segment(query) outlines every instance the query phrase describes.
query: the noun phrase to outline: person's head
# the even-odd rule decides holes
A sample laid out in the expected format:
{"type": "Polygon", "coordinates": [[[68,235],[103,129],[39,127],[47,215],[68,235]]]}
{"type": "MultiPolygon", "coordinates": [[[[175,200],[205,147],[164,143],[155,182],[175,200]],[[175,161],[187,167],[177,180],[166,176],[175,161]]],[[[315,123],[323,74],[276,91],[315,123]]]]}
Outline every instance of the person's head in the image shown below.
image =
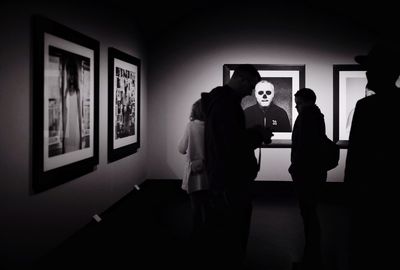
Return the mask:
{"type": "Polygon", "coordinates": [[[78,91],[79,86],[78,83],[78,67],[76,62],[75,59],[67,59],[65,66],[66,70],[66,75],[67,91],[78,91]]]}
{"type": "Polygon", "coordinates": [[[191,122],[192,121],[197,120],[204,121],[205,117],[203,112],[201,103],[201,99],[200,99],[196,101],[192,106],[190,117],[191,122]]]}
{"type": "Polygon", "coordinates": [[[296,108],[299,114],[300,113],[302,112],[304,108],[314,105],[316,102],[316,96],[313,90],[309,88],[301,88],[294,94],[295,97],[296,108]]]}
{"type": "Polygon", "coordinates": [[[376,44],[368,53],[367,55],[359,55],[355,57],[355,61],[361,65],[361,67],[365,69],[368,82],[367,83],[367,88],[377,93],[384,89],[392,89],[396,87],[396,81],[398,80],[400,73],[400,55],[399,48],[395,44],[386,42],[382,42],[376,44]]]}
{"type": "Polygon", "coordinates": [[[258,82],[261,80],[261,76],[257,70],[253,65],[249,64],[241,64],[236,67],[232,76],[228,84],[231,88],[235,90],[239,95],[243,97],[249,95],[251,95],[253,90],[258,82]]]}
{"type": "Polygon", "coordinates": [[[263,106],[261,107],[266,107],[270,106],[275,94],[274,85],[266,80],[262,80],[256,85],[255,90],[255,96],[259,105],[263,106]]]}

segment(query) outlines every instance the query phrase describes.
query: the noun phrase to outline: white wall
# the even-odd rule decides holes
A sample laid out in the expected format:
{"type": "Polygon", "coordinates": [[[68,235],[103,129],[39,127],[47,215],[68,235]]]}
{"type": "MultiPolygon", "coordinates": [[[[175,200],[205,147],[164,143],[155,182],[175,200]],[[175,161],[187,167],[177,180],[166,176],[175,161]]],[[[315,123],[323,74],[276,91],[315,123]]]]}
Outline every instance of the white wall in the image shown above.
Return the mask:
{"type": "Polygon", "coordinates": [[[100,214],[132,189],[135,184],[140,184],[146,179],[147,139],[147,63],[144,45],[138,32],[130,17],[119,9],[99,3],[83,4],[77,1],[55,1],[44,4],[38,1],[28,2],[13,1],[9,3],[1,3],[0,31],[1,35],[0,50],[0,143],[0,269],[2,264],[24,265],[46,253],[90,221],[94,214],[100,214]],[[37,194],[31,194],[30,189],[31,142],[32,117],[30,100],[33,94],[31,86],[32,77],[31,36],[31,14],[40,14],[93,38],[100,42],[100,64],[99,101],[100,109],[99,132],[99,163],[95,171],[59,186],[37,194]],[[136,154],[111,163],[107,163],[107,100],[108,81],[107,50],[111,46],[142,59],[141,118],[141,146],[136,154]]]}
{"type": "MultiPolygon", "coordinates": [[[[255,64],[306,64],[306,87],[314,89],[317,95],[317,103],[325,116],[328,137],[333,137],[333,64],[354,64],[353,58],[355,54],[364,53],[369,47],[370,43],[368,30],[354,24],[349,18],[327,14],[320,10],[306,8],[294,5],[292,10],[286,6],[258,6],[252,9],[242,5],[237,7],[233,6],[189,14],[181,21],[153,47],[150,55],[149,86],[149,142],[149,167],[148,178],[163,179],[178,179],[182,177],[185,157],[177,152],[177,144],[183,134],[192,103],[199,98],[201,92],[208,92],[214,87],[222,84],[222,64],[250,63],[255,64]]],[[[274,149],[267,148],[262,150],[262,165],[257,180],[291,180],[287,171],[290,161],[290,148],[274,149]]],[[[342,181],[346,151],[342,149],[340,165],[329,173],[327,181],[342,181]]]]}

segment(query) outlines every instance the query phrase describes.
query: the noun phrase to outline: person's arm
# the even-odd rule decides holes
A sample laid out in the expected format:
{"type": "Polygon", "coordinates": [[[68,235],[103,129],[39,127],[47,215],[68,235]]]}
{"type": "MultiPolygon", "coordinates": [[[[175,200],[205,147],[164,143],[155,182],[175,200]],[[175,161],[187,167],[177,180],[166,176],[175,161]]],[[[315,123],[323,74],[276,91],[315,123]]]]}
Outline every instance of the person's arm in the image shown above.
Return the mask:
{"type": "Polygon", "coordinates": [[[266,144],[270,144],[272,142],[271,140],[271,136],[272,138],[273,134],[270,128],[261,126],[262,125],[257,125],[247,129],[246,130],[248,140],[251,144],[252,149],[255,149],[261,146],[262,143],[266,144]]]}
{"type": "Polygon", "coordinates": [[[254,129],[246,129],[243,110],[234,103],[228,100],[223,100],[219,105],[215,107],[213,114],[213,124],[212,128],[218,142],[218,159],[226,165],[227,170],[237,170],[242,167],[247,167],[251,155],[254,155],[254,150],[262,144],[262,134],[254,129]]]}
{"type": "Polygon", "coordinates": [[[185,129],[184,135],[183,136],[179,142],[178,145],[178,151],[182,154],[186,154],[187,152],[188,145],[189,141],[189,123],[188,123],[185,129]]]}

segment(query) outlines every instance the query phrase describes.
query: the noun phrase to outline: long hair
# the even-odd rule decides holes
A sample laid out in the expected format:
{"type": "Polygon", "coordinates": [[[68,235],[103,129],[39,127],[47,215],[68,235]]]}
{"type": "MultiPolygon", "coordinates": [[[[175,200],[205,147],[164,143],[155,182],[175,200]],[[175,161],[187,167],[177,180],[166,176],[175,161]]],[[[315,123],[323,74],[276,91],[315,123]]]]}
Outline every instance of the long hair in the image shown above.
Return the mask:
{"type": "Polygon", "coordinates": [[[66,61],[65,65],[66,71],[66,75],[67,91],[74,92],[79,92],[79,68],[77,60],[74,58],[67,58],[66,61]]]}
{"type": "Polygon", "coordinates": [[[205,117],[202,108],[201,103],[201,99],[200,99],[196,101],[192,106],[190,117],[191,122],[192,121],[197,120],[204,121],[205,117]]]}

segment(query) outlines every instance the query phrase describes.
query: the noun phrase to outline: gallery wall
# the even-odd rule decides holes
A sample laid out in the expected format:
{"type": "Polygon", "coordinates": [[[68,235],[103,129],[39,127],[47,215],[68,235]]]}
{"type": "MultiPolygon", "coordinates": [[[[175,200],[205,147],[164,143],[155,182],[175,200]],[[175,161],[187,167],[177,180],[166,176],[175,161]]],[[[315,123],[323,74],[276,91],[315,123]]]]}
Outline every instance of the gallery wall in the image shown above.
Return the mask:
{"type": "Polygon", "coordinates": [[[102,213],[117,201],[146,179],[147,139],[147,63],[144,44],[141,35],[129,16],[119,6],[111,6],[93,1],[64,1],[6,1],[1,3],[0,31],[2,39],[0,46],[0,117],[1,121],[0,138],[0,269],[3,264],[14,265],[13,269],[26,265],[45,254],[92,220],[93,215],[102,213]],[[100,42],[99,78],[99,162],[94,171],[63,184],[39,193],[32,193],[31,163],[33,159],[41,157],[32,156],[32,130],[32,99],[35,94],[32,87],[32,65],[31,18],[33,14],[39,14],[75,30],[100,42]],[[140,147],[136,153],[111,163],[107,161],[108,55],[108,47],[114,47],[141,60],[142,81],[140,97],[141,133],[140,147]]]}
{"type": "MultiPolygon", "coordinates": [[[[314,89],[318,97],[317,102],[325,116],[328,137],[333,137],[333,64],[354,64],[353,56],[367,51],[373,41],[373,35],[363,24],[348,17],[329,11],[284,1],[285,5],[237,6],[229,0],[223,5],[212,3],[182,15],[171,24],[162,25],[163,34],[159,33],[150,43],[145,43],[142,35],[133,21],[132,5],[128,8],[124,8],[125,1],[80,1],[76,0],[44,1],[1,1],[0,32],[2,39],[0,46],[0,220],[0,264],[25,265],[47,253],[89,222],[94,214],[100,214],[146,179],[181,179],[185,157],[177,152],[177,146],[188,120],[191,105],[202,93],[222,84],[222,65],[240,63],[306,65],[306,86],[314,89]],[[63,184],[39,193],[32,193],[31,163],[36,157],[32,155],[32,131],[34,122],[32,118],[32,101],[34,94],[32,84],[33,69],[32,62],[31,18],[33,14],[41,14],[100,42],[99,111],[99,163],[94,171],[63,184]],[[140,97],[141,131],[140,147],[136,153],[111,163],[107,161],[108,47],[113,47],[141,59],[142,80],[140,97]]],[[[257,179],[269,181],[288,181],[290,148],[264,148],[262,152],[262,167],[257,179]]],[[[346,150],[342,149],[339,167],[329,172],[328,181],[342,182],[346,150]]],[[[152,27],[157,28],[156,18],[151,17],[152,27]]]]}
{"type": "MultiPolygon", "coordinates": [[[[149,66],[149,103],[149,139],[152,143],[149,147],[149,178],[160,179],[182,179],[185,157],[178,152],[177,146],[187,124],[192,103],[199,98],[201,92],[207,92],[223,83],[223,65],[244,63],[261,64],[306,65],[305,85],[315,91],[317,96],[317,103],[325,117],[327,137],[333,138],[333,64],[355,64],[353,57],[368,50],[373,40],[372,34],[363,24],[343,15],[323,9],[293,4],[259,5],[252,7],[227,3],[227,6],[218,6],[213,9],[199,9],[181,19],[151,50],[149,66]]],[[[290,163],[290,148],[263,148],[262,153],[261,169],[256,180],[277,181],[287,181],[291,179],[287,170],[290,163]]],[[[343,181],[344,165],[347,150],[342,148],[339,166],[328,173],[328,181],[337,182],[343,181]]]]}

